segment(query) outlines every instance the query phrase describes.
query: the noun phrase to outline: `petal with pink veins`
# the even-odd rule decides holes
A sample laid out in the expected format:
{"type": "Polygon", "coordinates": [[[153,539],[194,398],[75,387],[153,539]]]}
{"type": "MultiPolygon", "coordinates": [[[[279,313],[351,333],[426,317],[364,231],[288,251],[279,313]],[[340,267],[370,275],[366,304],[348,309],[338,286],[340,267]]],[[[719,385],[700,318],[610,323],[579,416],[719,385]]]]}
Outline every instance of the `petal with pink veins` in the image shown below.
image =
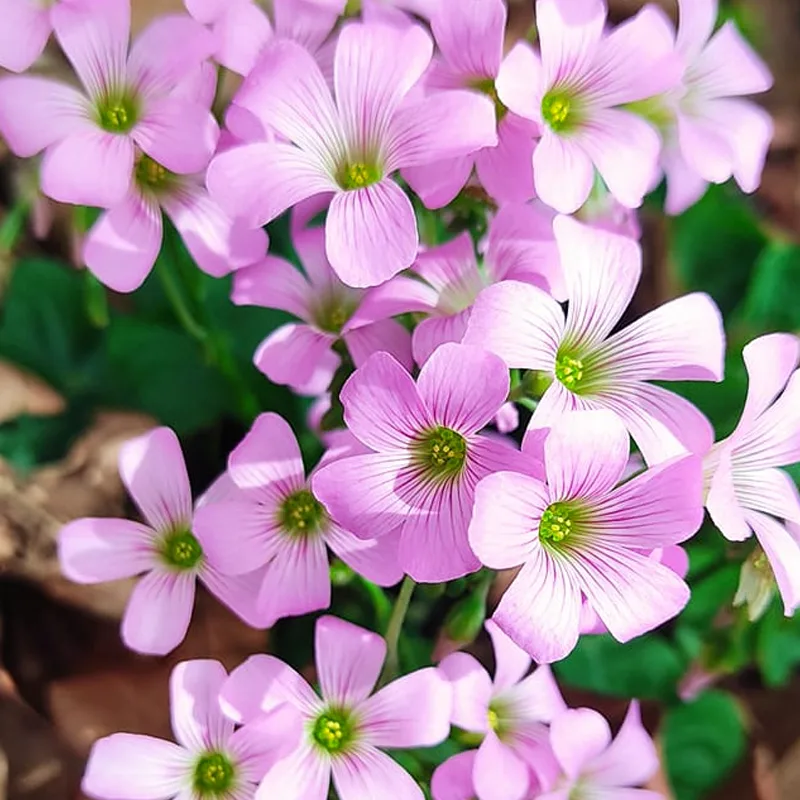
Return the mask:
{"type": "Polygon", "coordinates": [[[432,316],[419,322],[414,329],[412,339],[412,345],[414,361],[418,364],[424,365],[438,348],[447,343],[461,344],[467,329],[472,309],[467,309],[459,313],[443,316],[432,316]]]}
{"type": "Polygon", "coordinates": [[[498,143],[496,147],[487,147],[477,152],[475,159],[476,170],[481,183],[491,197],[503,204],[508,203],[524,203],[534,197],[533,156],[535,141],[533,132],[512,117],[506,116],[498,125],[498,143]]]}
{"type": "Polygon", "coordinates": [[[353,362],[357,368],[361,367],[372,354],[379,352],[385,352],[392,356],[407,370],[413,369],[414,361],[412,354],[411,333],[399,322],[392,319],[385,319],[349,330],[343,337],[353,362]]]}
{"type": "Polygon", "coordinates": [[[800,543],[785,526],[769,516],[753,511],[746,511],[746,520],[753,529],[763,550],[767,556],[782,598],[786,617],[792,616],[800,604],[800,543]]]}
{"type": "Polygon", "coordinates": [[[476,792],[482,800],[524,800],[528,795],[530,781],[528,765],[506,744],[502,743],[494,731],[490,730],[478,749],[473,774],[476,792]]]}
{"type": "Polygon", "coordinates": [[[453,705],[451,723],[462,729],[477,733],[486,733],[489,727],[488,716],[494,688],[490,677],[485,668],[471,654],[456,652],[447,656],[439,663],[438,668],[450,683],[453,691],[453,705]]]}
{"type": "Polygon", "coordinates": [[[311,310],[312,288],[308,281],[296,267],[281,257],[267,254],[259,263],[238,270],[234,276],[231,297],[232,302],[237,305],[252,305],[282,310],[307,322],[311,321],[311,310]]]}
{"type": "Polygon", "coordinates": [[[538,55],[527,41],[521,41],[516,43],[503,60],[500,67],[495,84],[499,99],[513,112],[527,119],[537,121],[541,120],[541,91],[536,89],[543,83],[542,65],[538,55]]]}
{"type": "Polygon", "coordinates": [[[319,375],[319,383],[323,385],[321,391],[325,391],[335,371],[339,359],[330,350],[335,339],[332,335],[319,332],[309,325],[290,323],[277,328],[259,346],[253,358],[255,366],[274,383],[289,386],[299,392],[319,375]]]}
{"type": "Polygon", "coordinates": [[[394,800],[423,800],[422,791],[416,781],[395,761],[387,755],[370,746],[363,746],[357,750],[343,758],[333,760],[332,764],[333,780],[339,796],[347,798],[390,797],[394,800]]]}
{"type": "Polygon", "coordinates": [[[402,176],[428,209],[439,209],[452,202],[467,182],[472,172],[475,159],[473,153],[427,164],[407,167],[402,170],[402,176]]]}
{"type": "Polygon", "coordinates": [[[311,743],[302,743],[297,749],[274,765],[261,782],[255,794],[255,800],[273,800],[278,797],[282,800],[327,800],[329,791],[331,770],[331,760],[322,757],[311,743]]]}
{"type": "Polygon", "coordinates": [[[567,776],[573,780],[578,779],[595,759],[603,753],[611,743],[611,731],[605,718],[596,711],[586,708],[568,709],[552,721],[550,731],[551,743],[556,756],[567,776]]]}
{"type": "Polygon", "coordinates": [[[494,687],[497,692],[501,692],[517,684],[527,673],[531,665],[531,657],[510,639],[497,625],[493,620],[489,619],[485,624],[485,628],[491,638],[495,659],[495,672],[493,682],[494,687]]]}
{"type": "Polygon", "coordinates": [[[234,729],[234,723],[223,714],[218,701],[219,693],[228,675],[222,664],[215,660],[197,659],[179,663],[173,670],[170,679],[170,705],[172,728],[178,742],[190,751],[197,753],[224,749],[234,729]]]}
{"type": "Polygon", "coordinates": [[[229,4],[228,8],[216,21],[212,30],[217,43],[215,58],[221,65],[234,72],[245,77],[251,74],[258,62],[259,58],[274,36],[272,26],[265,10],[256,3],[250,2],[235,2],[229,4]]]}
{"type": "Polygon", "coordinates": [[[352,569],[370,581],[380,586],[393,586],[403,578],[403,572],[399,564],[398,548],[399,536],[390,535],[374,539],[360,539],[335,523],[331,522],[324,536],[326,544],[334,553],[352,569]]]}

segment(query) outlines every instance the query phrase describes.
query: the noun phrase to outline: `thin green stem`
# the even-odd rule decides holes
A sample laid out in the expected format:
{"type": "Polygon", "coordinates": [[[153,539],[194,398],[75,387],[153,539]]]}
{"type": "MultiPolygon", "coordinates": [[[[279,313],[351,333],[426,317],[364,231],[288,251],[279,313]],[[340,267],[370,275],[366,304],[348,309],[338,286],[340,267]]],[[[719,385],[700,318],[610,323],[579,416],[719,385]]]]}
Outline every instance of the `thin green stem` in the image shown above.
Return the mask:
{"type": "Polygon", "coordinates": [[[179,322],[189,335],[205,345],[208,340],[208,332],[198,320],[193,315],[185,296],[180,283],[176,276],[164,259],[160,259],[156,266],[156,271],[161,282],[167,297],[179,322]]]}
{"type": "Polygon", "coordinates": [[[382,684],[391,680],[399,674],[399,641],[402,628],[410,603],[416,584],[412,578],[406,575],[396,600],[387,627],[385,637],[387,645],[387,655],[385,665],[381,679],[382,684]]]}

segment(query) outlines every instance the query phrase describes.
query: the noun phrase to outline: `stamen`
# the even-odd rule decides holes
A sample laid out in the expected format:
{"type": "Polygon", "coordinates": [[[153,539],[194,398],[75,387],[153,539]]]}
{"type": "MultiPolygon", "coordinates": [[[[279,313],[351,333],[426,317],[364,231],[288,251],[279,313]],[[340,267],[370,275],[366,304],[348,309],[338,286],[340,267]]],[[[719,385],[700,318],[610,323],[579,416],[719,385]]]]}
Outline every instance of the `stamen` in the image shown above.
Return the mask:
{"type": "Polygon", "coordinates": [[[560,91],[546,93],[542,101],[541,110],[543,119],[553,131],[559,132],[564,130],[570,126],[574,121],[574,115],[573,100],[566,92],[560,91]]]}
{"type": "Polygon", "coordinates": [[[161,542],[160,552],[163,559],[169,566],[181,570],[188,570],[197,566],[204,556],[202,547],[192,532],[187,529],[177,529],[168,533],[161,542]]]}
{"type": "Polygon", "coordinates": [[[235,769],[229,758],[218,752],[211,752],[201,757],[197,762],[194,773],[194,788],[199,796],[205,798],[221,797],[231,788],[235,777],[235,769]]]}
{"type": "Polygon", "coordinates": [[[316,719],[312,732],[313,739],[322,749],[332,754],[342,753],[354,740],[355,729],[351,717],[346,711],[339,709],[328,709],[316,719]]]}
{"type": "Polygon", "coordinates": [[[364,188],[380,181],[383,177],[381,169],[377,165],[363,162],[354,162],[345,165],[340,171],[339,178],[339,183],[342,188],[346,190],[354,190],[364,188]]]}
{"type": "Polygon", "coordinates": [[[584,363],[581,359],[575,358],[565,353],[559,353],[557,356],[554,370],[556,378],[569,390],[577,392],[584,380],[585,374],[585,367],[584,363]]]}
{"type": "Polygon", "coordinates": [[[96,108],[98,123],[106,131],[120,134],[129,132],[138,122],[139,110],[137,99],[131,93],[119,93],[101,98],[98,102],[96,108]]]}
{"type": "Polygon", "coordinates": [[[446,479],[453,478],[460,474],[464,467],[467,455],[467,443],[465,438],[455,430],[440,426],[426,433],[415,445],[415,451],[419,462],[429,476],[436,479],[446,479]]]}
{"type": "Polygon", "coordinates": [[[571,517],[571,510],[567,504],[556,502],[547,507],[542,516],[539,527],[539,541],[560,544],[573,533],[573,521],[571,517]]]}
{"type": "Polygon", "coordinates": [[[327,521],[327,514],[323,506],[308,489],[302,489],[286,497],[279,508],[278,515],[279,524],[284,531],[292,535],[311,535],[319,532],[327,521]]]}

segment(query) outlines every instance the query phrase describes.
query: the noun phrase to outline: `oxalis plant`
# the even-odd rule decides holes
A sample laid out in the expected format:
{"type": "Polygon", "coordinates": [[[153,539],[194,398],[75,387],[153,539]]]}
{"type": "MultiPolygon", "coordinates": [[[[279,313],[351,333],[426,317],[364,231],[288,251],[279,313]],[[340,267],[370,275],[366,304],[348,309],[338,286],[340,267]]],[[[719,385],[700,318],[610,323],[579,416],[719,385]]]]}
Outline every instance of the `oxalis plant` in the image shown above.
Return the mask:
{"type": "MultiPolygon", "coordinates": [[[[731,19],[718,20],[717,0],[679,0],[678,26],[655,5],[611,26],[602,0],[536,0],[534,28],[515,42],[503,0],[273,0],[267,9],[250,0],[185,0],[186,13],[162,16],[131,41],[129,0],[4,0],[0,65],[15,73],[0,78],[0,132],[14,155],[37,159],[38,197],[73,205],[83,274],[61,272],[54,302],[76,300],[81,350],[66,346],[68,365],[50,370],[72,400],[93,397],[149,411],[164,424],[122,446],[118,472],[138,511],[134,519],[84,518],[61,529],[57,552],[66,577],[87,584],[139,576],[122,621],[121,638],[136,653],[163,657],[180,645],[189,628],[198,582],[250,626],[271,631],[263,649],[229,672],[212,659],[179,662],[169,681],[174,742],[120,732],[93,744],[82,791],[98,800],[326,800],[656,800],[649,786],[663,755],[678,798],[699,798],[735,763],[743,748],[742,720],[730,695],[708,686],[756,663],[770,685],[787,679],[800,657],[800,628],[790,618],[800,601],[800,500],[788,468],[800,458],[800,338],[773,323],[759,272],[742,307],[725,282],[741,260],[717,258],[720,214],[741,223],[725,230],[721,250],[776,267],[789,246],[769,244],[741,195],[757,189],[773,129],[769,115],[746,97],[771,87],[770,72],[731,19]],[[643,273],[638,210],[644,201],[650,218],[673,230],[688,292],[644,314],[630,306],[643,273]],[[214,462],[219,476],[210,486],[184,458],[180,439],[196,441],[224,419],[240,440],[214,462]],[[618,731],[595,709],[567,705],[560,684],[631,699],[618,731]],[[32,68],[52,34],[75,73],[62,83],[32,68]],[[644,729],[637,698],[662,701],[661,748],[644,729]],[[134,295],[109,306],[107,290],[134,295]]],[[[5,321],[0,346],[33,367],[26,339],[12,338],[5,321]]],[[[7,306],[32,301],[20,266],[6,297],[7,306]]],[[[29,268],[46,294],[48,270],[39,262],[29,268]]]]}

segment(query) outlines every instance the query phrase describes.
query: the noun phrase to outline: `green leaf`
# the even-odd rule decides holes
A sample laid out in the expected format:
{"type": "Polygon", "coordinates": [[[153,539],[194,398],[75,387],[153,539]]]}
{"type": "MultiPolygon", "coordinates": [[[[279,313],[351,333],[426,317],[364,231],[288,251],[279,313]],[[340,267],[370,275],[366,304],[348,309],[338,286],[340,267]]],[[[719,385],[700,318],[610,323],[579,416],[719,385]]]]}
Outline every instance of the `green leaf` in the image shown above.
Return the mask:
{"type": "Polygon", "coordinates": [[[559,679],[573,686],[608,695],[649,699],[669,700],[675,696],[675,688],[685,669],[683,660],[676,649],[664,638],[656,634],[649,634],[635,639],[623,645],[607,635],[582,637],[573,653],[553,667],[559,679]]]}
{"type": "Polygon", "coordinates": [[[800,246],[774,240],[765,249],[755,265],[753,276],[748,288],[745,302],[742,311],[741,318],[753,331],[754,335],[766,332],[785,330],[794,331],[800,329],[800,246]]]}
{"type": "Polygon", "coordinates": [[[681,615],[681,621],[696,626],[706,626],[710,624],[717,613],[723,607],[730,607],[738,585],[741,564],[729,563],[722,566],[691,586],[692,591],[690,600],[681,615]]]}
{"type": "Polygon", "coordinates": [[[766,243],[766,237],[759,228],[756,216],[747,200],[730,186],[711,186],[700,202],[673,221],[672,253],[681,283],[689,291],[699,290],[709,292],[726,315],[736,307],[745,293],[753,265],[766,243]]]}
{"type": "Polygon", "coordinates": [[[75,405],[64,413],[53,417],[40,417],[22,416],[0,426],[0,456],[7,460],[18,470],[25,473],[42,464],[58,460],[65,456],[71,444],[89,422],[90,410],[83,406],[75,405]]]}
{"type": "Polygon", "coordinates": [[[756,659],[765,682],[771,686],[781,686],[788,682],[800,661],[800,615],[790,618],[784,617],[782,604],[779,599],[774,600],[770,608],[758,624],[756,647],[756,659]]]}
{"type": "Polygon", "coordinates": [[[83,278],[75,269],[47,259],[29,258],[18,261],[3,300],[3,311],[0,323],[0,355],[38,374],[60,392],[70,398],[82,395],[102,381],[102,360],[98,358],[101,333],[93,326],[85,312],[83,278]]]}
{"type": "Polygon", "coordinates": [[[742,715],[734,699],[728,694],[718,691],[707,691],[694,702],[669,709],[665,716],[662,727],[663,749],[668,775],[678,800],[700,800],[732,770],[744,753],[746,741],[742,715]]]}
{"type": "Polygon", "coordinates": [[[229,390],[223,377],[205,362],[199,345],[188,334],[135,318],[119,316],[113,320],[107,331],[106,344],[111,379],[106,384],[104,398],[105,402],[149,413],[181,435],[189,434],[212,424],[228,408],[229,390]]]}

